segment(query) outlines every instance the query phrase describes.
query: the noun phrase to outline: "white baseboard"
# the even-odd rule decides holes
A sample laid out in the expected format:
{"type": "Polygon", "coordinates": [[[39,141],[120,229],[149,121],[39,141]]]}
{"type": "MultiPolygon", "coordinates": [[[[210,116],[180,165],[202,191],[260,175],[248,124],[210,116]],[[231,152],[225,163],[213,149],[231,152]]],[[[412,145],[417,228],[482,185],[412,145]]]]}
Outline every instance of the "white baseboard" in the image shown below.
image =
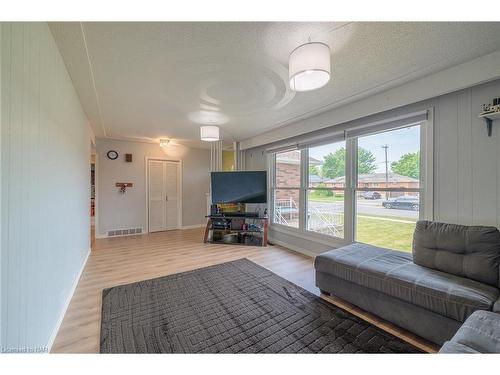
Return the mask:
{"type": "Polygon", "coordinates": [[[206,223],[202,224],[199,224],[186,226],[182,226],[181,229],[182,230],[193,229],[200,228],[204,228],[206,225],[206,223]]]}
{"type": "Polygon", "coordinates": [[[287,243],[274,239],[271,237],[269,237],[268,242],[275,244],[295,252],[301,253],[302,254],[313,258],[318,255],[320,255],[313,252],[287,243]]]}
{"type": "Polygon", "coordinates": [[[49,339],[48,346],[47,344],[48,352],[50,353],[54,342],[63,320],[72,298],[76,290],[77,286],[87,262],[91,252],[91,248],[87,253],[84,261],[79,271],[78,275],[75,279],[72,286],[71,291],[67,297],[66,301],[57,322],[51,335],[49,339]]]}

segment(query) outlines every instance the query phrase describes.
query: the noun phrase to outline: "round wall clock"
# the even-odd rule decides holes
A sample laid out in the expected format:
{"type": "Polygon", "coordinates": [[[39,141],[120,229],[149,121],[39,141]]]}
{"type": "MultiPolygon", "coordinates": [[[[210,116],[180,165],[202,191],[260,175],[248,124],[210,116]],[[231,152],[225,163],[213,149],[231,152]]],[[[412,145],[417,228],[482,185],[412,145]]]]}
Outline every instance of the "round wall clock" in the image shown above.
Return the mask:
{"type": "Polygon", "coordinates": [[[107,157],[111,160],[116,160],[118,157],[118,153],[116,151],[112,150],[111,150],[107,152],[107,157]]]}

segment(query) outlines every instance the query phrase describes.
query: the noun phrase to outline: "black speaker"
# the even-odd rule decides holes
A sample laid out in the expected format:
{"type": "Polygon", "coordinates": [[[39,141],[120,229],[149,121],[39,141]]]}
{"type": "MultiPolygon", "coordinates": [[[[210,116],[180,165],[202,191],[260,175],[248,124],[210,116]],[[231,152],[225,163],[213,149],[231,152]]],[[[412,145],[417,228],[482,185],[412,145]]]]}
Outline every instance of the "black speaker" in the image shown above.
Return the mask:
{"type": "Polygon", "coordinates": [[[211,215],[215,215],[219,214],[219,212],[217,204],[212,204],[210,209],[210,213],[211,215]]]}

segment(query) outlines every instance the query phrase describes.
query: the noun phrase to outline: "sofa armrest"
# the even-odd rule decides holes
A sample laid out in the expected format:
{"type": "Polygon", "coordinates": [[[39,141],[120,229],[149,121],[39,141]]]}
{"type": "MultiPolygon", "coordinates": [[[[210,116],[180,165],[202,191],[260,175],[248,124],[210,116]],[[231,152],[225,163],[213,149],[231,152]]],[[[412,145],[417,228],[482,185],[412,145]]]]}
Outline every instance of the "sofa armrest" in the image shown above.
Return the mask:
{"type": "Polygon", "coordinates": [[[462,344],[455,342],[451,341],[447,341],[441,348],[439,351],[439,354],[466,354],[464,353],[471,354],[478,354],[479,352],[474,349],[462,344]]]}
{"type": "Polygon", "coordinates": [[[493,307],[493,312],[500,313],[500,296],[494,304],[493,307]]]}
{"type": "Polygon", "coordinates": [[[473,352],[486,353],[500,353],[500,314],[491,311],[477,310],[466,320],[456,333],[450,340],[451,344],[447,344],[442,351],[443,353],[458,352],[469,353],[473,352]]]}

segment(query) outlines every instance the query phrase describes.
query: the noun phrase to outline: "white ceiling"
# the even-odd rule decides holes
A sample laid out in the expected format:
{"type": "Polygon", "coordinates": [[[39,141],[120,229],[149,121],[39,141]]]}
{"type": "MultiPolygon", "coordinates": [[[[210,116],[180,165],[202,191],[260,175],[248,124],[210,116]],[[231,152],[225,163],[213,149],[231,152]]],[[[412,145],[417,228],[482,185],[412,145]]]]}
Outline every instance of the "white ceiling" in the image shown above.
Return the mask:
{"type": "Polygon", "coordinates": [[[96,136],[152,141],[164,136],[191,146],[199,146],[199,124],[193,121],[193,111],[215,110],[223,113],[229,120],[221,126],[223,139],[227,141],[242,140],[296,120],[399,85],[500,49],[500,23],[361,23],[355,22],[331,23],[115,23],[69,23],[49,24],[96,136]],[[295,93],[288,88],[288,53],[309,39],[328,43],[332,52],[332,80],[324,87],[313,92],[295,93]]]}

